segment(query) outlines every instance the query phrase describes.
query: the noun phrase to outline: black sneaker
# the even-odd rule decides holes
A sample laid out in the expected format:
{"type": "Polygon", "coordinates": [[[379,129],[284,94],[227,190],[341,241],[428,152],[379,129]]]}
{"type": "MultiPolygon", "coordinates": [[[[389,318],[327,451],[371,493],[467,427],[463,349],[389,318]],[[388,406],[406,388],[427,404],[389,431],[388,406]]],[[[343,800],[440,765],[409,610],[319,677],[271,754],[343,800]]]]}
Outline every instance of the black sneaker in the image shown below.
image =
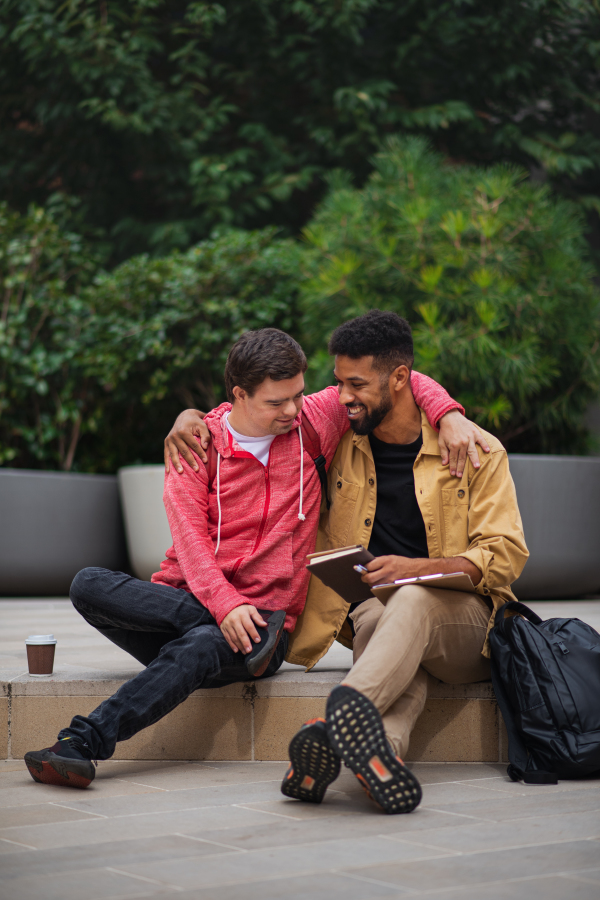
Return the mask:
{"type": "Polygon", "coordinates": [[[52,747],[37,751],[28,752],[24,758],[27,767],[34,781],[46,784],[82,788],[88,787],[95,777],[95,767],[93,762],[86,756],[81,742],[76,738],[67,737],[56,742],[52,747]]]}
{"type": "Polygon", "coordinates": [[[267,627],[256,627],[261,639],[260,643],[255,644],[251,652],[245,656],[245,661],[249,674],[254,677],[259,677],[265,672],[274,654],[284,629],[286,614],[284,610],[272,611],[259,609],[258,612],[267,623],[267,627]]]}
{"type": "Polygon", "coordinates": [[[315,718],[305,723],[292,739],[289,748],[289,753],[291,764],[282,783],[281,790],[283,794],[294,799],[321,804],[327,788],[339,775],[340,761],[332,749],[328,738],[325,720],[321,718],[315,718]]]}
{"type": "Polygon", "coordinates": [[[405,766],[400,758],[395,755],[386,738],[381,717],[375,706],[365,695],[346,685],[340,685],[333,689],[327,703],[327,730],[331,746],[344,762],[354,773],[370,797],[388,814],[408,813],[417,807],[422,797],[421,788],[416,778],[405,766]]]}

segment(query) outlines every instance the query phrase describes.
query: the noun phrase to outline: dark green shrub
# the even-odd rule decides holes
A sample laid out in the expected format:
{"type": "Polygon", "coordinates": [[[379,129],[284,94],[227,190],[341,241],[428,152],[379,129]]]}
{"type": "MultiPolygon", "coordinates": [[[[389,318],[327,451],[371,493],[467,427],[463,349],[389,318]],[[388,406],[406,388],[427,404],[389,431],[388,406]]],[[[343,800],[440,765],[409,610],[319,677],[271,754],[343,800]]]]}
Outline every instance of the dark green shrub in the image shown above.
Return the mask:
{"type": "Polygon", "coordinates": [[[278,239],[273,228],[258,232],[234,232],[200,244],[185,253],[175,253],[161,260],[139,255],[119,267],[110,275],[101,275],[87,297],[93,312],[90,323],[98,342],[88,357],[88,369],[109,397],[103,412],[102,427],[94,437],[81,442],[80,466],[110,471],[125,463],[162,460],[162,440],[181,408],[191,406],[208,409],[225,399],[222,376],[229,347],[245,330],[271,326],[297,333],[297,294],[301,280],[302,248],[296,242],[278,239]]]}
{"type": "Polygon", "coordinates": [[[0,204],[0,464],[71,469],[80,434],[94,426],[96,412],[94,408],[94,386],[84,370],[83,360],[89,332],[89,309],[79,296],[95,270],[95,262],[77,235],[61,233],[48,214],[41,209],[32,208],[27,215],[21,216],[0,204]]]}
{"type": "Polygon", "coordinates": [[[330,332],[338,322],[371,308],[394,309],[408,319],[414,327],[417,367],[435,378],[464,403],[470,416],[498,435],[512,451],[575,452],[585,448],[586,433],[582,425],[583,414],[600,387],[598,359],[598,292],[593,284],[581,216],[573,204],[553,198],[549,190],[526,181],[523,171],[502,165],[486,169],[452,165],[418,139],[391,139],[375,160],[375,170],[362,192],[338,182],[304,233],[318,255],[317,272],[304,289],[304,329],[316,385],[328,381],[331,366],[323,347],[323,332],[330,332]]]}
{"type": "Polygon", "coordinates": [[[361,184],[369,172],[369,158],[386,135],[399,132],[428,135],[446,155],[485,164],[506,158],[541,171],[559,189],[599,207],[598,73],[600,29],[597,0],[288,0],[229,0],[225,3],[178,0],[4,0],[0,5],[0,196],[21,210],[31,203],[45,204],[56,190],[79,199],[83,223],[103,229],[116,261],[147,250],[157,255],[188,247],[222,224],[251,229],[275,223],[296,232],[310,218],[315,200],[323,194],[322,174],[334,167],[345,167],[361,184]]]}
{"type": "Polygon", "coordinates": [[[95,263],[77,236],[61,234],[49,215],[39,208],[22,217],[3,208],[0,212],[0,279],[4,297],[0,325],[0,463],[23,467],[110,472],[127,463],[162,460],[162,439],[183,405],[209,408],[224,399],[222,372],[230,345],[244,330],[272,325],[291,331],[297,330],[297,298],[303,250],[298,243],[279,239],[271,228],[262,232],[235,232],[158,260],[139,255],[108,274],[94,274],[95,263]]]}

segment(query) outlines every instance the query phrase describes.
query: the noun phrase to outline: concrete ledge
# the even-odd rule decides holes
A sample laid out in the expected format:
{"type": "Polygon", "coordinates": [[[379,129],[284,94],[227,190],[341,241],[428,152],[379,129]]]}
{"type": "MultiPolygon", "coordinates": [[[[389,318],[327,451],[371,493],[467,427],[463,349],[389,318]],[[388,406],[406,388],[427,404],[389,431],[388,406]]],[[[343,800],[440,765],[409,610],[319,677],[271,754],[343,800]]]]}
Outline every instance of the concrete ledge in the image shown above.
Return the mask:
{"type": "MultiPolygon", "coordinates": [[[[285,760],[290,739],[305,720],[324,714],[326,700],[332,688],[343,679],[346,669],[332,668],[305,673],[301,669],[282,671],[269,680],[236,684],[218,689],[197,691],[166,717],[128,741],[117,745],[116,759],[285,760]]],[[[76,714],[87,715],[104,699],[110,696],[135,673],[89,670],[79,666],[63,666],[57,674],[47,679],[37,679],[16,670],[0,672],[0,758],[21,758],[27,750],[41,748],[54,742],[56,734],[76,714]]],[[[431,679],[428,701],[413,734],[409,755],[412,761],[444,762],[503,762],[506,755],[506,736],[490,683],[447,685],[431,679]]]]}

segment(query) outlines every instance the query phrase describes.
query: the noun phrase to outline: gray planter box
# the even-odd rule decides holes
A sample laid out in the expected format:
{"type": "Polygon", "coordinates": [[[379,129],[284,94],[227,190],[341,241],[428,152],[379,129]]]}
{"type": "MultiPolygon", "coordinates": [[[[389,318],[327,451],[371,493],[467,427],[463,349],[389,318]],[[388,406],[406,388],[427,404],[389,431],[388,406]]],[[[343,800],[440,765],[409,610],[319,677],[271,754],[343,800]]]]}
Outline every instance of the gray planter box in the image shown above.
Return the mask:
{"type": "Polygon", "coordinates": [[[129,555],[134,573],[140,579],[150,581],[152,574],[158,571],[167,551],[173,544],[167,517],[163,502],[163,491],[165,475],[164,465],[140,465],[123,467],[118,472],[119,486],[123,509],[129,555]]]}
{"type": "Polygon", "coordinates": [[[72,578],[80,569],[90,565],[122,570],[128,566],[116,476],[75,474],[1,468],[0,476],[0,596],[67,596],[72,578]]]}
{"type": "Polygon", "coordinates": [[[532,455],[509,455],[510,468],[515,484],[527,543],[531,555],[521,576],[512,586],[518,599],[572,598],[600,592],[600,458],[586,457],[532,455]]]}

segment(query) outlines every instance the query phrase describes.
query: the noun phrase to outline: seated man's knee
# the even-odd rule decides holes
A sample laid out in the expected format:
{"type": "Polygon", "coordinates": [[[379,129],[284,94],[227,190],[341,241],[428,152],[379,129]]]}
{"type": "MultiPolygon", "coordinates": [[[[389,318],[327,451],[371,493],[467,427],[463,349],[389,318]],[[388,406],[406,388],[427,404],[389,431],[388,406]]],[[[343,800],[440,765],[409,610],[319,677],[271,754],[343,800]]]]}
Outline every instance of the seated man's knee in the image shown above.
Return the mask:
{"type": "Polygon", "coordinates": [[[71,584],[69,594],[72,604],[77,607],[78,603],[83,602],[90,602],[93,596],[106,578],[108,574],[113,574],[108,569],[97,567],[88,567],[79,571],[74,578],[71,584]]]}
{"type": "Polygon", "coordinates": [[[390,615],[399,614],[406,615],[413,609],[422,612],[431,606],[439,604],[439,599],[434,596],[430,588],[415,584],[403,586],[390,597],[386,606],[386,612],[390,615]]]}

